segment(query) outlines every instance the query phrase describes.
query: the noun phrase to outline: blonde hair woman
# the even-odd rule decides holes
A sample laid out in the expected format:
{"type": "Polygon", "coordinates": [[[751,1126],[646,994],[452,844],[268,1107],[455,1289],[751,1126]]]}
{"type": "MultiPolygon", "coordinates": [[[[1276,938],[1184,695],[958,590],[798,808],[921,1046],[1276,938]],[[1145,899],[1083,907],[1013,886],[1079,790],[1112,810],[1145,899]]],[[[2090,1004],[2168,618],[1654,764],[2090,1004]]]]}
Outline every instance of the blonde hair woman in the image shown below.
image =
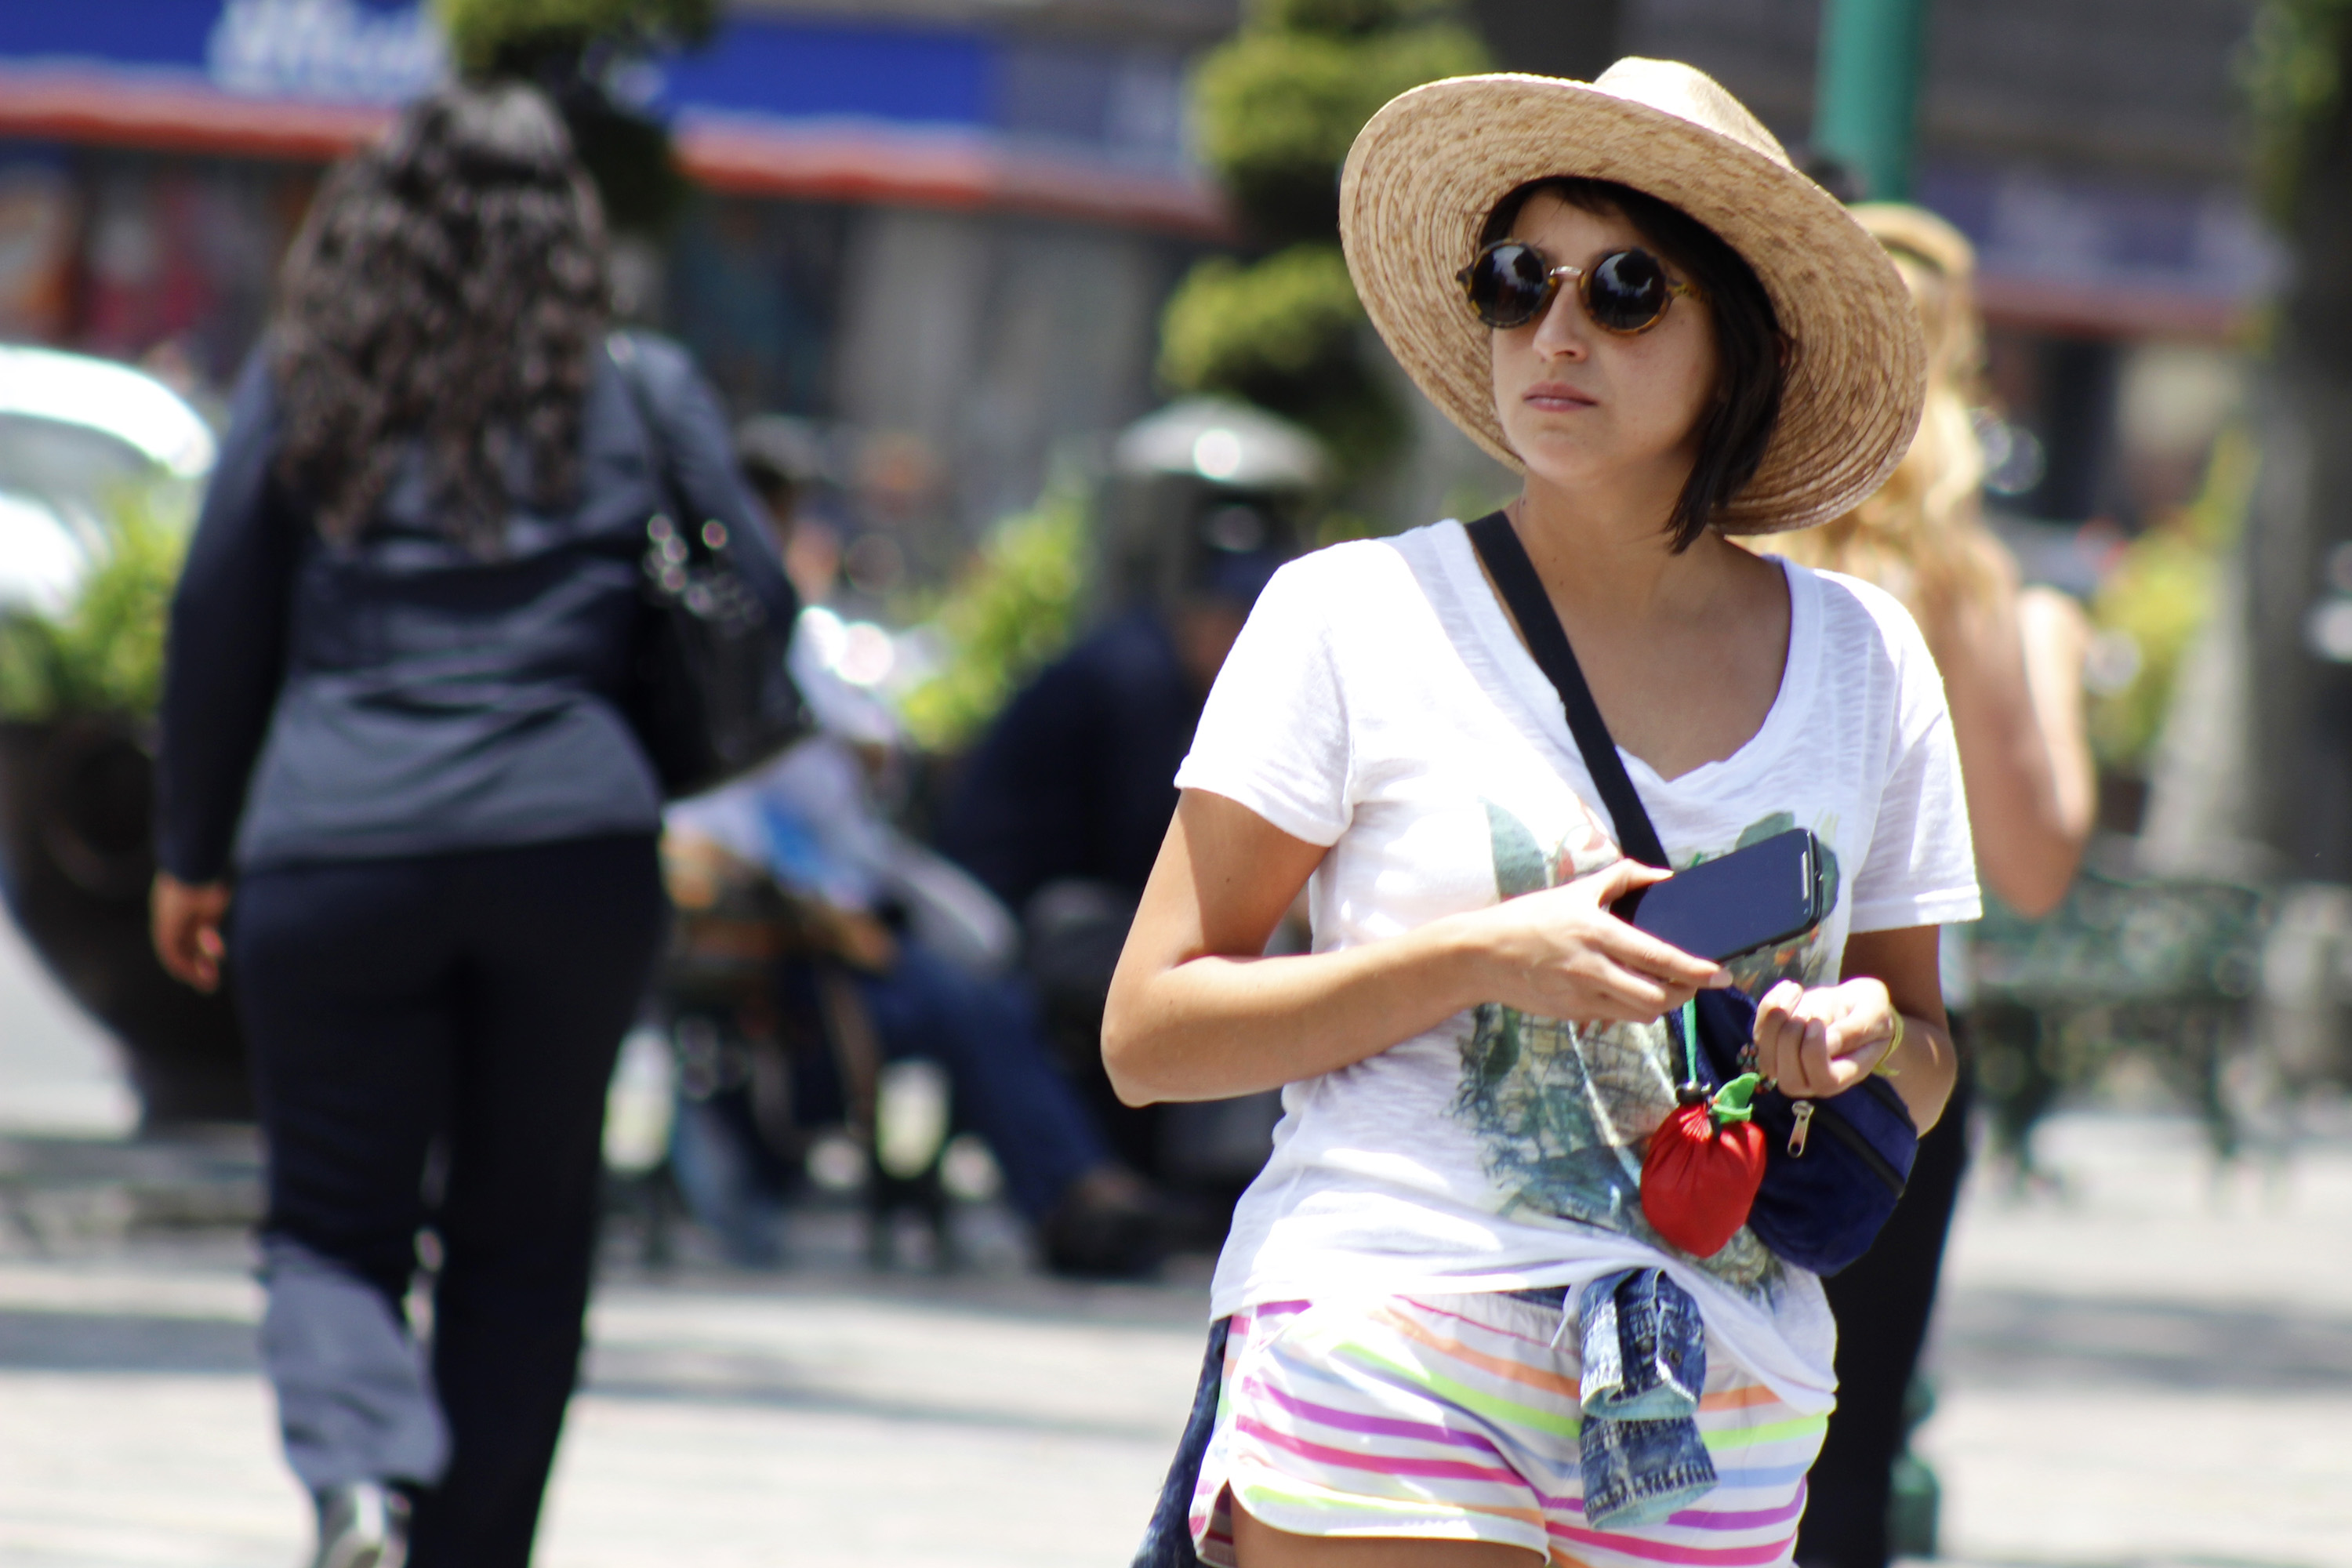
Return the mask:
{"type": "Polygon", "coordinates": [[[1857,205],[1852,215],[1888,251],[1917,306],[1928,351],[1927,390],[1918,434],[1885,486],[1852,511],[1817,528],[1771,536],[1758,546],[1817,569],[1837,571],[1874,583],[1903,601],[1919,625],[1941,671],[1963,765],[1979,873],[1990,889],[2019,913],[2036,918],[2054,907],[2072,881],[2095,816],[2095,779],[2083,719],[2081,675],[2089,626],[2075,601],[2057,589],[2020,585],[2017,560],[1983,522],[1979,505],[1986,464],[1972,416],[1981,399],[1982,332],[1974,298],[1974,249],[1958,229],[1924,208],[1892,203],[1857,205]]]}
{"type": "MultiPolygon", "coordinates": [[[[1885,486],[1848,514],[1815,529],[1775,536],[1759,548],[1872,582],[1903,600],[1919,624],[1941,671],[1961,759],[1980,879],[2016,910],[2035,917],[2054,907],[2073,879],[2094,815],[2094,777],[2083,724],[2080,677],[2088,626],[2074,600],[2051,588],[2020,586],[2017,562],[1983,522],[1979,506],[1985,463],[1973,422],[1983,344],[1973,294],[1974,253],[1964,237],[1938,216],[1909,205],[1864,204],[1853,215],[1888,251],[1917,306],[1928,352],[1927,390],[1919,432],[1885,486]]],[[[1840,1401],[1811,1478],[1811,1498],[1797,1553],[1811,1568],[1879,1568],[1891,1555],[1886,1531],[1891,1468],[1905,1440],[1904,1402],[1931,1313],[1941,1255],[1967,1154],[1966,971],[1958,944],[1948,943],[1947,1001],[1955,1010],[1963,1071],[1943,1121],[1925,1137],[1903,1200],[1869,1253],[1824,1284],[1839,1327],[1840,1401]]]]}

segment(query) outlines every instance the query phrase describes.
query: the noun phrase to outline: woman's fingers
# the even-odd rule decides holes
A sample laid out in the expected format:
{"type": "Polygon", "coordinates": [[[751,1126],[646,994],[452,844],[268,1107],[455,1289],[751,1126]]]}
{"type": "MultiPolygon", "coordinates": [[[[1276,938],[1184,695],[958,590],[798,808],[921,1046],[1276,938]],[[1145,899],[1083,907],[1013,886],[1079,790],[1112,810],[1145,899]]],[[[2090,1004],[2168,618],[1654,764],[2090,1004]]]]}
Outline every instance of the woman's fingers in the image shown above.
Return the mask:
{"type": "Polygon", "coordinates": [[[1781,981],[1769,990],[1759,1005],[1756,1034],[1759,1071],[1797,1093],[1811,1086],[1807,1056],[1808,1038],[1819,1032],[1814,1045],[1822,1061],[1827,1058],[1827,1032],[1820,1017],[1819,992],[1809,992],[1793,981],[1781,981]]]}
{"type": "Polygon", "coordinates": [[[1818,1090],[1826,1088],[1831,1081],[1831,1058],[1828,1022],[1818,1016],[1804,1018],[1797,1050],[1799,1064],[1798,1079],[1801,1082],[1818,1090]]]}
{"type": "Polygon", "coordinates": [[[1672,983],[1616,962],[1596,947],[1574,956],[1537,982],[1536,992],[1527,998],[1522,1009],[1537,1016],[1572,1019],[1589,1023],[1637,1023],[1652,1021],[1680,1007],[1694,993],[1694,986],[1672,983]]]}
{"type": "Polygon", "coordinates": [[[207,951],[203,930],[184,912],[158,929],[156,942],[159,957],[167,972],[179,981],[201,990],[210,991],[217,981],[217,963],[207,951]]]}
{"type": "Polygon", "coordinates": [[[1892,1009],[1882,984],[1868,980],[1805,991],[1787,981],[1774,987],[1759,1005],[1756,1034],[1759,1071],[1778,1080],[1784,1091],[1799,1097],[1830,1097],[1853,1086],[1875,1065],[1874,1048],[1893,1037],[1892,1009]]]}
{"type": "Polygon", "coordinates": [[[218,928],[228,904],[228,892],[223,884],[191,886],[159,873],[151,893],[151,936],[160,963],[171,976],[200,991],[210,992],[217,988],[225,946],[218,928]]]}
{"type": "Polygon", "coordinates": [[[1794,1010],[1804,995],[1801,986],[1785,979],[1768,989],[1759,1000],[1754,1033],[1759,1071],[1769,1078],[1782,1079],[1784,1067],[1790,1065],[1790,1056],[1786,1043],[1794,1021],[1794,1010]]]}
{"type": "Polygon", "coordinates": [[[1611,907],[1628,892],[1669,879],[1672,873],[1625,858],[1568,886],[1590,895],[1600,910],[1612,917],[1605,930],[1614,957],[1625,964],[1692,987],[1729,984],[1728,972],[1714,960],[1685,952],[1614,916],[1611,907]]]}
{"type": "Polygon", "coordinates": [[[1667,984],[1694,991],[1707,985],[1725,971],[1716,961],[1689,953],[1617,921],[1597,933],[1596,945],[1614,962],[1626,968],[1650,974],[1667,984]]]}

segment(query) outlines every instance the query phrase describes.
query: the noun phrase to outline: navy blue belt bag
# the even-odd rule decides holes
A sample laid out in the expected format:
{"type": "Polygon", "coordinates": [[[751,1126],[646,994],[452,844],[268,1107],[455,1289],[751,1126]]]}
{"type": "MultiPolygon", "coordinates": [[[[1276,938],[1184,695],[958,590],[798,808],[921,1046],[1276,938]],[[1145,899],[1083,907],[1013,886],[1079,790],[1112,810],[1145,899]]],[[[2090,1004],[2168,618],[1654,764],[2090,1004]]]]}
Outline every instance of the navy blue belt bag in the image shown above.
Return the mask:
{"type": "MultiPolygon", "coordinates": [[[[1919,1135],[1906,1108],[1891,1085],[1874,1075],[1833,1098],[1795,1100],[1775,1089],[1755,1097],[1752,1117],[1767,1136],[1768,1166],[1747,1222],[1759,1239],[1785,1261],[1825,1276],[1842,1270],[1866,1251],[1901,1197],[1916,1159],[1919,1135]]],[[[1569,726],[1614,823],[1622,850],[1641,863],[1670,870],[1669,860],[1587,687],[1556,612],[1507,518],[1496,511],[1469,525],[1468,534],[1515,617],[1535,659],[1560,696],[1569,726]]],[[[1700,992],[1694,1005],[1700,1049],[1696,1064],[1709,1091],[1745,1070],[1741,1058],[1753,1047],[1755,1002],[1736,989],[1700,992]]]]}
{"type": "MultiPolygon", "coordinates": [[[[1834,1098],[1794,1100],[1776,1088],[1754,1097],[1751,1118],[1766,1135],[1768,1165],[1747,1222],[1759,1239],[1782,1259],[1822,1275],[1834,1274],[1862,1256],[1892,1214],[1906,1184],[1917,1152],[1918,1132],[1901,1098],[1884,1079],[1871,1075],[1834,1098]]],[[[1743,1071],[1742,1054],[1752,1047],[1756,1004],[1737,988],[1701,993],[1696,1000],[1701,1075],[1709,1091],[1743,1071]]]]}

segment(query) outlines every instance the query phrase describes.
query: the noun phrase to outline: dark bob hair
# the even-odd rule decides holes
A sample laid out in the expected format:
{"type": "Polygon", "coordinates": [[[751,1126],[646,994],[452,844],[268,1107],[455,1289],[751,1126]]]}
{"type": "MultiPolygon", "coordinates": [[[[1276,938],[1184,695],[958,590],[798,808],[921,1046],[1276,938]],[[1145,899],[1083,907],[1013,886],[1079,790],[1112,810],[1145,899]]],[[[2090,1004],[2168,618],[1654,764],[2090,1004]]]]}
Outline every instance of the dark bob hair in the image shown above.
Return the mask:
{"type": "Polygon", "coordinates": [[[1777,426],[1786,378],[1786,342],[1769,297],[1749,265],[1715,232],[1677,207],[1653,195],[1617,183],[1588,178],[1552,177],[1523,184],[1497,204],[1480,233],[1480,247],[1507,237],[1528,200],[1546,193],[1581,211],[1622,216],[1671,264],[1702,289],[1713,316],[1719,367],[1716,395],[1701,426],[1698,454],[1667,523],[1674,552],[1685,551],[1755,475],[1777,426]]]}

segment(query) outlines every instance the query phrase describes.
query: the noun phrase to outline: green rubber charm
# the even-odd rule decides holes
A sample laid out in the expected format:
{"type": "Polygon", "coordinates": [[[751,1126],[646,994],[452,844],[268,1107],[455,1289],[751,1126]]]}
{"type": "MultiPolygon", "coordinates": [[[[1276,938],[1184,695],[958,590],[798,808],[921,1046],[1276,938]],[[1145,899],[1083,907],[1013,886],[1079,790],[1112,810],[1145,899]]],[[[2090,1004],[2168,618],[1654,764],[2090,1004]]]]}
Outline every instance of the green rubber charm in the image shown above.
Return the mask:
{"type": "Polygon", "coordinates": [[[1758,1073],[1748,1072],[1725,1083],[1715,1093],[1710,1107],[1712,1117],[1718,1125],[1752,1120],[1752,1099],[1762,1080],[1758,1073]]]}

